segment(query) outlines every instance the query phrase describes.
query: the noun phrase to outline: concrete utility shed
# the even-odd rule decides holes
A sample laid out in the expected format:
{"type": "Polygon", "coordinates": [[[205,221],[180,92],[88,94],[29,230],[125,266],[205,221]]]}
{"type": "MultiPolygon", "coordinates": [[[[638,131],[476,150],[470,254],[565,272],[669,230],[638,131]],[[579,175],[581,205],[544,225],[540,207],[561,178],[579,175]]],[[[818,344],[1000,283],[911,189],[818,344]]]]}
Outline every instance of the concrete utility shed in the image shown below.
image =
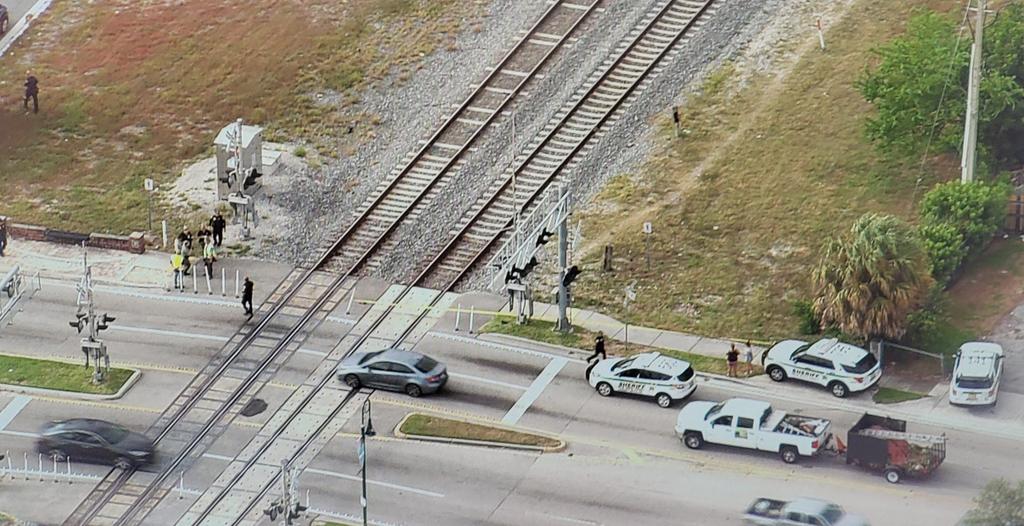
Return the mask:
{"type": "Polygon", "coordinates": [[[217,200],[226,200],[228,196],[233,190],[234,179],[229,176],[229,172],[235,172],[235,150],[238,146],[238,140],[239,128],[241,132],[241,151],[242,169],[246,171],[254,166],[259,173],[263,173],[262,146],[262,127],[242,124],[239,120],[222,128],[214,140],[217,166],[217,200]]]}

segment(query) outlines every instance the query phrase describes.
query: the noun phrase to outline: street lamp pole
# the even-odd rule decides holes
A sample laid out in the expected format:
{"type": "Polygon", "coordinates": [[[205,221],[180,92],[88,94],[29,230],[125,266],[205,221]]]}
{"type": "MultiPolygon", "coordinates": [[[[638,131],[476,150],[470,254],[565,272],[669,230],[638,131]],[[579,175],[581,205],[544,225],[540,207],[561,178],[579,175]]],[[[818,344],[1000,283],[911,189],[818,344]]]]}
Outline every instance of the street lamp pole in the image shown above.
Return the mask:
{"type": "Polygon", "coordinates": [[[370,400],[368,397],[362,405],[360,435],[359,454],[361,469],[361,481],[362,491],[361,495],[362,517],[362,522],[363,526],[368,526],[367,503],[366,453],[366,438],[375,436],[375,432],[372,425],[370,400]]]}

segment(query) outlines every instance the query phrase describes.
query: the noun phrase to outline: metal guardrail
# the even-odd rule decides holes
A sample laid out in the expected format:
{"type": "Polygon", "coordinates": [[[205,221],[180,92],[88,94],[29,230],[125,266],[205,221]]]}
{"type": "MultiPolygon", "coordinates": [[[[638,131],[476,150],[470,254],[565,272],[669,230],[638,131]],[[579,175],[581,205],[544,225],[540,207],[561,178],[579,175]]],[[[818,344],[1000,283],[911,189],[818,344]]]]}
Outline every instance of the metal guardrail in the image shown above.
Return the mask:
{"type": "Polygon", "coordinates": [[[8,320],[16,312],[18,303],[26,296],[26,292],[29,298],[36,292],[41,289],[41,279],[38,272],[28,278],[23,275],[19,266],[14,266],[4,277],[0,282],[0,298],[5,297],[0,305],[0,328],[4,327],[4,322],[8,320]]]}

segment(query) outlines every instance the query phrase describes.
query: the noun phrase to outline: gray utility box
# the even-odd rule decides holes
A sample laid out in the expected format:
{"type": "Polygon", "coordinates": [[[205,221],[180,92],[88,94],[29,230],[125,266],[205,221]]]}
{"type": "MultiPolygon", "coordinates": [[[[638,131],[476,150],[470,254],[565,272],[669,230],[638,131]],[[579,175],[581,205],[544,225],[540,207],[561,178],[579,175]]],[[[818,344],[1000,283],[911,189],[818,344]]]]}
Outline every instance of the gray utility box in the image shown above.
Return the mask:
{"type": "MultiPolygon", "coordinates": [[[[236,169],[240,158],[241,172],[247,176],[254,167],[257,173],[262,174],[263,169],[262,154],[262,136],[263,128],[257,126],[243,125],[241,119],[222,128],[216,137],[214,143],[216,151],[217,171],[217,200],[227,200],[229,194],[242,190],[241,178],[236,169]]],[[[255,184],[245,189],[246,195],[254,195],[260,190],[261,184],[257,178],[255,184]]]]}

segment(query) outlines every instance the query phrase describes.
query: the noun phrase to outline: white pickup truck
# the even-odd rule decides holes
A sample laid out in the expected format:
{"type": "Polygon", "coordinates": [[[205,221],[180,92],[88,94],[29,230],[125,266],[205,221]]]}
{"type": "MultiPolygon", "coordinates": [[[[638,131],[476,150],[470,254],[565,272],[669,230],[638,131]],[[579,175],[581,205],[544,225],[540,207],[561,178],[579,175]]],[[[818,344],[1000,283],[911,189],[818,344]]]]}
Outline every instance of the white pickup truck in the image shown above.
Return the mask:
{"type": "Polygon", "coordinates": [[[709,402],[691,402],[680,411],[675,429],[676,433],[688,448],[695,449],[701,448],[705,442],[778,453],[783,461],[791,464],[797,462],[800,456],[813,456],[828,442],[831,423],[828,419],[789,414],[773,410],[769,403],[755,400],[733,398],[717,404],[709,402]]]}
{"type": "Polygon", "coordinates": [[[764,498],[759,498],[749,507],[744,516],[744,522],[749,525],[756,526],[868,526],[868,522],[864,518],[846,513],[840,506],[824,501],[815,499],[801,498],[790,501],[782,501],[764,498]]]}

